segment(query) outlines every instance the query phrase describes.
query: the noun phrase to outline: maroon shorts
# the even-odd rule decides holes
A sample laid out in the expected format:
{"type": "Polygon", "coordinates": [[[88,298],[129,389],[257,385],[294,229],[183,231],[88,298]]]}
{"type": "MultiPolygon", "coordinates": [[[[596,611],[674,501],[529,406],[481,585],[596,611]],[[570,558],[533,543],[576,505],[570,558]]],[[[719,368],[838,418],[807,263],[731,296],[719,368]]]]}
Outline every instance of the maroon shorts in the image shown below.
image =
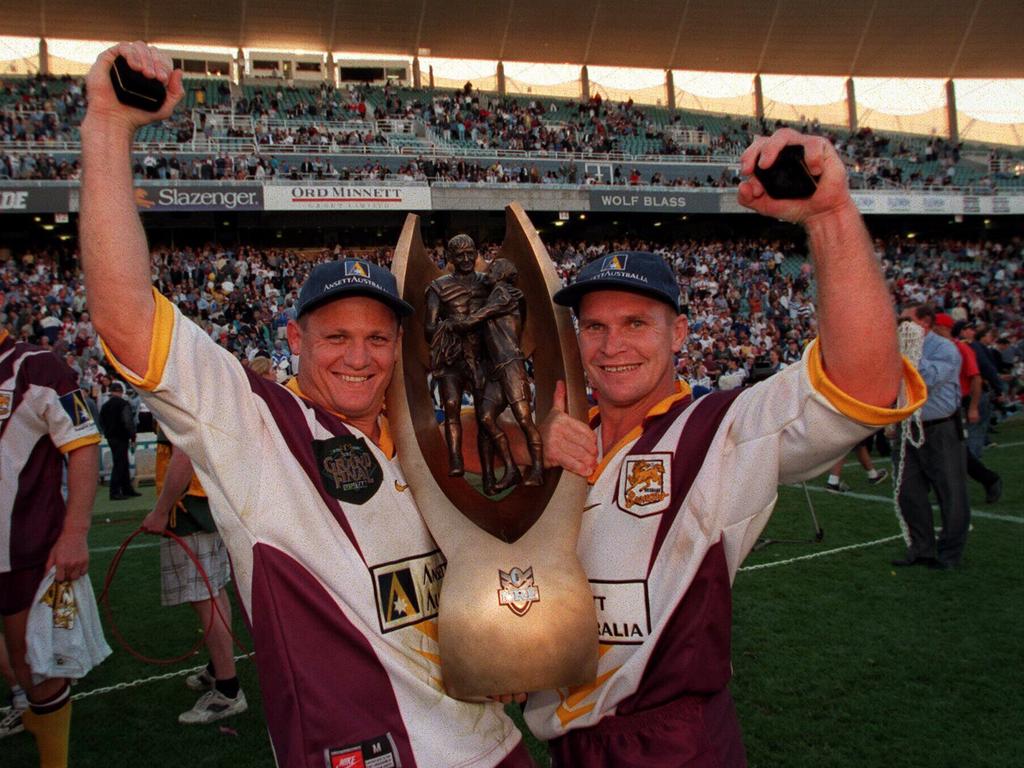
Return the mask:
{"type": "Polygon", "coordinates": [[[677,699],[657,708],[629,715],[607,716],[593,727],[569,731],[566,735],[548,742],[553,768],[744,768],[747,764],[738,721],[728,688],[710,696],[688,696],[677,699]]]}
{"type": "Polygon", "coordinates": [[[16,614],[29,608],[36,592],[46,573],[45,562],[39,565],[8,572],[0,573],[0,616],[7,616],[16,614]]]}

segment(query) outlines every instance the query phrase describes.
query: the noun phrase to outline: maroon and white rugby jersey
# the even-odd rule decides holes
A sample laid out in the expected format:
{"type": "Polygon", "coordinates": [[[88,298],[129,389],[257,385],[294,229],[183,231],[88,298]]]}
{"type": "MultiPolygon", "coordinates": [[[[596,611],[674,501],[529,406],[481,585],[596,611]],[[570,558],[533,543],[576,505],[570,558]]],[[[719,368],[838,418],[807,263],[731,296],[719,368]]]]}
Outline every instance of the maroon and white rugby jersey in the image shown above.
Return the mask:
{"type": "Polygon", "coordinates": [[[599,674],[592,684],[530,695],[525,720],[538,738],[553,739],[572,729],[591,727],[610,715],[628,715],[654,710],[686,695],[714,694],[724,689],[731,676],[731,582],[765,525],[777,500],[777,485],[816,476],[870,432],[905,417],[924,402],[924,385],[908,362],[904,372],[910,406],[896,411],[863,405],[841,392],[825,376],[817,343],[813,343],[800,362],[752,388],[710,394],[692,404],[688,385],[680,384],[676,393],[650,410],[643,424],[609,451],[592,478],[577,550],[594,594],[600,644],[599,674]]]}
{"type": "Polygon", "coordinates": [[[66,510],[61,490],[64,455],[78,448],[100,442],[100,436],[72,370],[49,350],[25,343],[15,343],[4,330],[0,330],[0,573],[41,565],[62,531],[66,510]]]}
{"type": "Polygon", "coordinates": [[[336,415],[307,401],[298,391],[252,375],[159,294],[148,371],[139,374],[114,363],[136,385],[173,443],[190,455],[230,553],[240,594],[252,627],[265,713],[278,764],[322,768],[349,764],[411,767],[519,765],[524,756],[519,733],[500,705],[460,702],[445,695],[441,685],[437,638],[438,595],[447,564],[417,510],[393,451],[385,423],[380,447],[336,415]]]}

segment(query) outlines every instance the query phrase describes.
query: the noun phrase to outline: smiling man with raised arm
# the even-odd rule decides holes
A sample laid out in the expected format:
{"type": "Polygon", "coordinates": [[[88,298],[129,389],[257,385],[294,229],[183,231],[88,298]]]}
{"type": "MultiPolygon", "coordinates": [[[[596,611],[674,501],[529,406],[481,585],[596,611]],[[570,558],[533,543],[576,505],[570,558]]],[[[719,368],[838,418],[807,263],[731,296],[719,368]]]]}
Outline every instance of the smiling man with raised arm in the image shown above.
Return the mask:
{"type": "Polygon", "coordinates": [[[898,355],[894,310],[864,225],[849,195],[844,166],[828,141],[785,130],[758,140],[742,155],[742,172],[750,178],[756,162],[768,168],[785,145],[802,145],[810,172],[819,177],[817,191],[807,200],[773,200],[754,177],[740,184],[738,201],[759,213],[804,225],[816,270],[820,335],[799,361],[754,387],[709,394],[694,403],[687,384],[676,381],[674,358],[683,348],[688,334],[676,276],[660,255],[642,252],[611,253],[583,267],[576,282],[556,294],[554,301],[572,307],[577,317],[581,359],[598,404],[585,424],[558,412],[542,425],[548,460],[589,476],[591,487],[577,550],[595,595],[601,653],[597,678],[589,686],[531,694],[525,718],[535,734],[550,741],[553,765],[574,768],[625,766],[733,768],[747,764],[739,726],[728,688],[731,671],[731,581],[768,520],[777,498],[777,485],[815,476],[875,429],[906,416],[924,399],[921,379],[898,355]],[[902,381],[909,407],[894,408],[902,381]]]}
{"type": "Polygon", "coordinates": [[[82,126],[83,185],[81,207],[82,254],[93,321],[115,366],[141,393],[175,444],[191,457],[231,556],[242,601],[252,625],[266,719],[278,764],[311,768],[365,763],[406,766],[530,766],[518,732],[499,704],[466,703],[445,696],[438,663],[437,603],[446,563],[418,513],[397,461],[382,406],[401,342],[400,319],[412,309],[398,297],[394,278],[382,267],[359,259],[317,265],[301,289],[287,339],[302,357],[298,376],[282,386],[255,375],[150,287],[150,255],[133,196],[130,152],[135,131],[144,124],[168,117],[182,95],[181,77],[164,54],[142,43],[120,45],[102,54],[87,77],[89,108],[82,126]],[[108,73],[118,53],[136,70],[167,85],[168,98],[160,113],[144,113],[118,103],[108,73]]]}

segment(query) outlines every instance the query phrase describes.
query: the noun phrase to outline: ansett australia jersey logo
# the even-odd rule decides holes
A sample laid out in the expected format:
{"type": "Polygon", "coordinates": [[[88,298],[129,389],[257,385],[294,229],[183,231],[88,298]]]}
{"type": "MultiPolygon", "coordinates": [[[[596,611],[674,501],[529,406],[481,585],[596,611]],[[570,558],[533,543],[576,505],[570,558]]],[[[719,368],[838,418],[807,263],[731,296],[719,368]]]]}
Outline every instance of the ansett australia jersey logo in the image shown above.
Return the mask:
{"type": "Polygon", "coordinates": [[[670,502],[671,490],[671,453],[655,453],[651,454],[628,456],[623,463],[619,480],[618,504],[621,509],[633,515],[641,517],[661,512],[667,508],[670,502]]]}
{"type": "Polygon", "coordinates": [[[77,389],[64,395],[59,398],[62,407],[76,429],[83,427],[93,428],[93,422],[92,417],[85,400],[84,395],[80,389],[77,389]]]}
{"type": "Polygon", "coordinates": [[[13,390],[0,390],[0,420],[3,420],[9,417],[12,411],[14,395],[13,390]]]}
{"type": "Polygon", "coordinates": [[[528,612],[532,604],[540,600],[539,588],[534,582],[534,575],[531,565],[524,570],[514,566],[509,572],[498,570],[500,587],[498,591],[498,599],[499,605],[506,605],[516,616],[523,616],[528,612]]]}
{"type": "Polygon", "coordinates": [[[435,551],[409,559],[371,567],[381,630],[384,634],[428,619],[435,618],[438,614],[441,588],[447,563],[440,550],[435,551]]]}

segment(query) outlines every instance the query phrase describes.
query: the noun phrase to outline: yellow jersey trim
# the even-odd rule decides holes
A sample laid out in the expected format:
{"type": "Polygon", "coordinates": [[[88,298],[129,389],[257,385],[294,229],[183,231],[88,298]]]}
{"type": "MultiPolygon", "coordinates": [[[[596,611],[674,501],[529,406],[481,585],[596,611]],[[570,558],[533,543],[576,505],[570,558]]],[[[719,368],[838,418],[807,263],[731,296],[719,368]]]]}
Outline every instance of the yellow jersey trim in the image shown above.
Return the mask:
{"type": "MultiPolygon", "coordinates": [[[[647,412],[641,424],[631,430],[618,441],[603,457],[597,468],[588,478],[588,484],[593,485],[598,479],[609,462],[621,449],[624,445],[638,438],[642,433],[644,424],[650,419],[664,414],[677,402],[691,395],[691,388],[687,382],[676,380],[674,384],[675,392],[657,403],[647,412]]],[[[590,409],[590,415],[591,419],[599,413],[599,405],[590,409]]]]}
{"type": "Polygon", "coordinates": [[[73,451],[86,446],[99,444],[102,438],[97,434],[76,439],[57,447],[61,453],[66,455],[73,451]]]}
{"type": "Polygon", "coordinates": [[[135,387],[147,391],[153,391],[162,380],[170,350],[175,320],[174,305],[154,288],[152,290],[155,301],[152,335],[145,376],[141,377],[125,368],[115,357],[101,337],[100,343],[108,359],[121,376],[135,387]]]}
{"type": "Polygon", "coordinates": [[[902,358],[902,378],[905,385],[908,404],[901,408],[886,408],[864,403],[854,398],[841,390],[830,380],[825,372],[819,343],[816,338],[811,343],[807,358],[807,370],[811,385],[820,394],[839,412],[850,419],[869,426],[884,426],[904,420],[921,407],[927,398],[927,388],[919,373],[909,360],[902,358]]]}

